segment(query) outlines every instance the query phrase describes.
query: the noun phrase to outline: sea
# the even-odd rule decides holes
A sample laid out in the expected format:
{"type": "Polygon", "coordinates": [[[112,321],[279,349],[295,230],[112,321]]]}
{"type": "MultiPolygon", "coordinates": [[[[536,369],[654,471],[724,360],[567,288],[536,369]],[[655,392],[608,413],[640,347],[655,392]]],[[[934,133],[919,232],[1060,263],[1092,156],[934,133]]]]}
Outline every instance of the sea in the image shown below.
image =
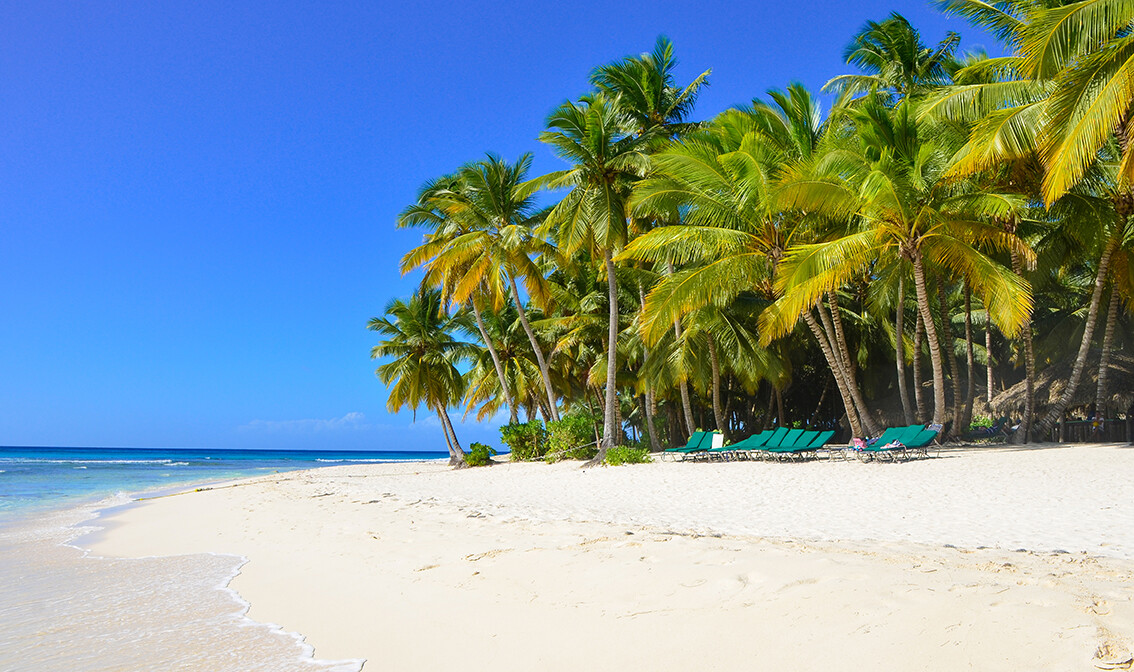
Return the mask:
{"type": "Polygon", "coordinates": [[[137,672],[159,670],[223,672],[357,672],[365,666],[364,660],[321,660],[301,635],[246,618],[248,604],[227,586],[247,560],[237,556],[213,554],[128,559],[96,557],[83,547],[83,536],[99,531],[99,512],[133,503],[140,497],[266,474],[344,464],[438,459],[448,457],[446,452],[0,447],[0,672],[137,672]]]}

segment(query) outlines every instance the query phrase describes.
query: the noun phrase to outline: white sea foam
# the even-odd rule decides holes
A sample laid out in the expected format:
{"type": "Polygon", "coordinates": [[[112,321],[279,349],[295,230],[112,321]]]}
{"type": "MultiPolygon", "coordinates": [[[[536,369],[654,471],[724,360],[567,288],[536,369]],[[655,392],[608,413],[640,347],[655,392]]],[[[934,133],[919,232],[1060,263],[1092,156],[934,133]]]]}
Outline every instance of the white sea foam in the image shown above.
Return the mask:
{"type": "Polygon", "coordinates": [[[123,492],[95,504],[38,517],[35,523],[0,529],[0,623],[7,645],[0,650],[0,669],[35,669],[39,671],[86,669],[200,669],[241,672],[251,669],[284,672],[359,672],[364,660],[323,661],[314,658],[314,650],[300,634],[288,632],[276,625],[248,619],[249,604],[228,587],[247,559],[230,555],[208,554],[175,557],[127,559],[98,557],[80,546],[82,535],[98,530],[96,522],[101,509],[133,501],[123,492]],[[145,641],[146,646],[110,647],[99,644],[108,641],[145,641]]]}
{"type": "Polygon", "coordinates": [[[100,460],[98,459],[57,459],[13,457],[0,457],[0,462],[9,463],[50,464],[161,464],[168,464],[173,461],[169,459],[137,460],[113,459],[100,460]]]}

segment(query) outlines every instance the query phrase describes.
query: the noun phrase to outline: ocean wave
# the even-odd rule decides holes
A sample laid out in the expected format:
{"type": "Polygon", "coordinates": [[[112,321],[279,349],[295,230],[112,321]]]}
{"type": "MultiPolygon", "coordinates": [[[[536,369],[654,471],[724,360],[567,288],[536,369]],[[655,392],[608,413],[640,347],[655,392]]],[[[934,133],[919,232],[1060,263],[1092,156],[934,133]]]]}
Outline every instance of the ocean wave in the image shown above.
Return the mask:
{"type": "Polygon", "coordinates": [[[354,458],[331,459],[325,458],[316,458],[314,461],[324,463],[340,463],[344,462],[361,463],[384,463],[394,461],[393,460],[354,458]]]}
{"type": "Polygon", "coordinates": [[[168,465],[171,466],[189,466],[190,462],[173,462],[168,465]]]}
{"type": "Polygon", "coordinates": [[[100,460],[96,459],[56,459],[34,458],[0,458],[0,463],[33,464],[169,464],[173,461],[169,459],[139,460],[115,459],[100,460]]]}

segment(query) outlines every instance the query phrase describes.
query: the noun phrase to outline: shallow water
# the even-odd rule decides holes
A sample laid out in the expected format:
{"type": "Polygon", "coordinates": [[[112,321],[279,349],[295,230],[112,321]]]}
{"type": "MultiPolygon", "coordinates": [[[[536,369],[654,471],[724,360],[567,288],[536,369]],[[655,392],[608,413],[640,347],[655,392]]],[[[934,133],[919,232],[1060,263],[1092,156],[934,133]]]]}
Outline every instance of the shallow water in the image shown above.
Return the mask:
{"type": "Polygon", "coordinates": [[[96,557],[82,550],[83,535],[98,530],[97,510],[131,501],[125,494],[167,490],[266,473],[324,466],[337,463],[400,461],[441,456],[427,453],[284,451],[0,448],[0,672],[73,672],[193,670],[207,672],[353,672],[361,669],[363,660],[318,661],[299,635],[246,619],[247,604],[226,587],[245,560],[236,556],[202,554],[187,556],[133,559],[96,557]]]}
{"type": "Polygon", "coordinates": [[[247,605],[225,587],[243,563],[242,558],[220,555],[199,555],[159,558],[125,559],[95,557],[72,545],[75,537],[92,528],[90,523],[71,528],[92,512],[78,509],[0,527],[0,670],[15,672],[164,670],[348,672],[361,669],[362,661],[313,661],[312,652],[297,636],[245,618],[247,605]]]}

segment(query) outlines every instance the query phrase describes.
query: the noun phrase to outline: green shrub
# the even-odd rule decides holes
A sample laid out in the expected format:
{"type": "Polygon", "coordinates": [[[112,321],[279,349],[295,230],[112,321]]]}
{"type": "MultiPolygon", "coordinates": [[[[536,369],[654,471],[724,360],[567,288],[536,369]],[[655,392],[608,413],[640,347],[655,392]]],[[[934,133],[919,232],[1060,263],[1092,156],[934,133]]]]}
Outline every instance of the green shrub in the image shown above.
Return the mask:
{"type": "Polygon", "coordinates": [[[969,429],[972,431],[990,427],[992,426],[993,422],[990,417],[977,414],[974,414],[969,429]]]}
{"type": "Polygon", "coordinates": [[[547,453],[547,432],[542,422],[537,419],[526,423],[511,423],[500,428],[502,441],[509,449],[511,453],[510,460],[515,461],[524,461],[542,458],[547,453]]]}
{"type": "Polygon", "coordinates": [[[475,442],[470,445],[470,451],[465,454],[465,461],[470,466],[483,466],[491,463],[491,457],[497,454],[496,450],[486,444],[475,442]]]}
{"type": "Polygon", "coordinates": [[[615,446],[608,449],[605,458],[605,463],[612,466],[617,466],[625,464],[630,464],[647,463],[652,461],[648,449],[642,447],[624,446],[615,446]]]}
{"type": "Polygon", "coordinates": [[[565,415],[559,420],[548,423],[548,447],[545,459],[550,463],[564,459],[586,460],[592,458],[597,452],[594,436],[594,417],[584,414],[565,415]]]}

